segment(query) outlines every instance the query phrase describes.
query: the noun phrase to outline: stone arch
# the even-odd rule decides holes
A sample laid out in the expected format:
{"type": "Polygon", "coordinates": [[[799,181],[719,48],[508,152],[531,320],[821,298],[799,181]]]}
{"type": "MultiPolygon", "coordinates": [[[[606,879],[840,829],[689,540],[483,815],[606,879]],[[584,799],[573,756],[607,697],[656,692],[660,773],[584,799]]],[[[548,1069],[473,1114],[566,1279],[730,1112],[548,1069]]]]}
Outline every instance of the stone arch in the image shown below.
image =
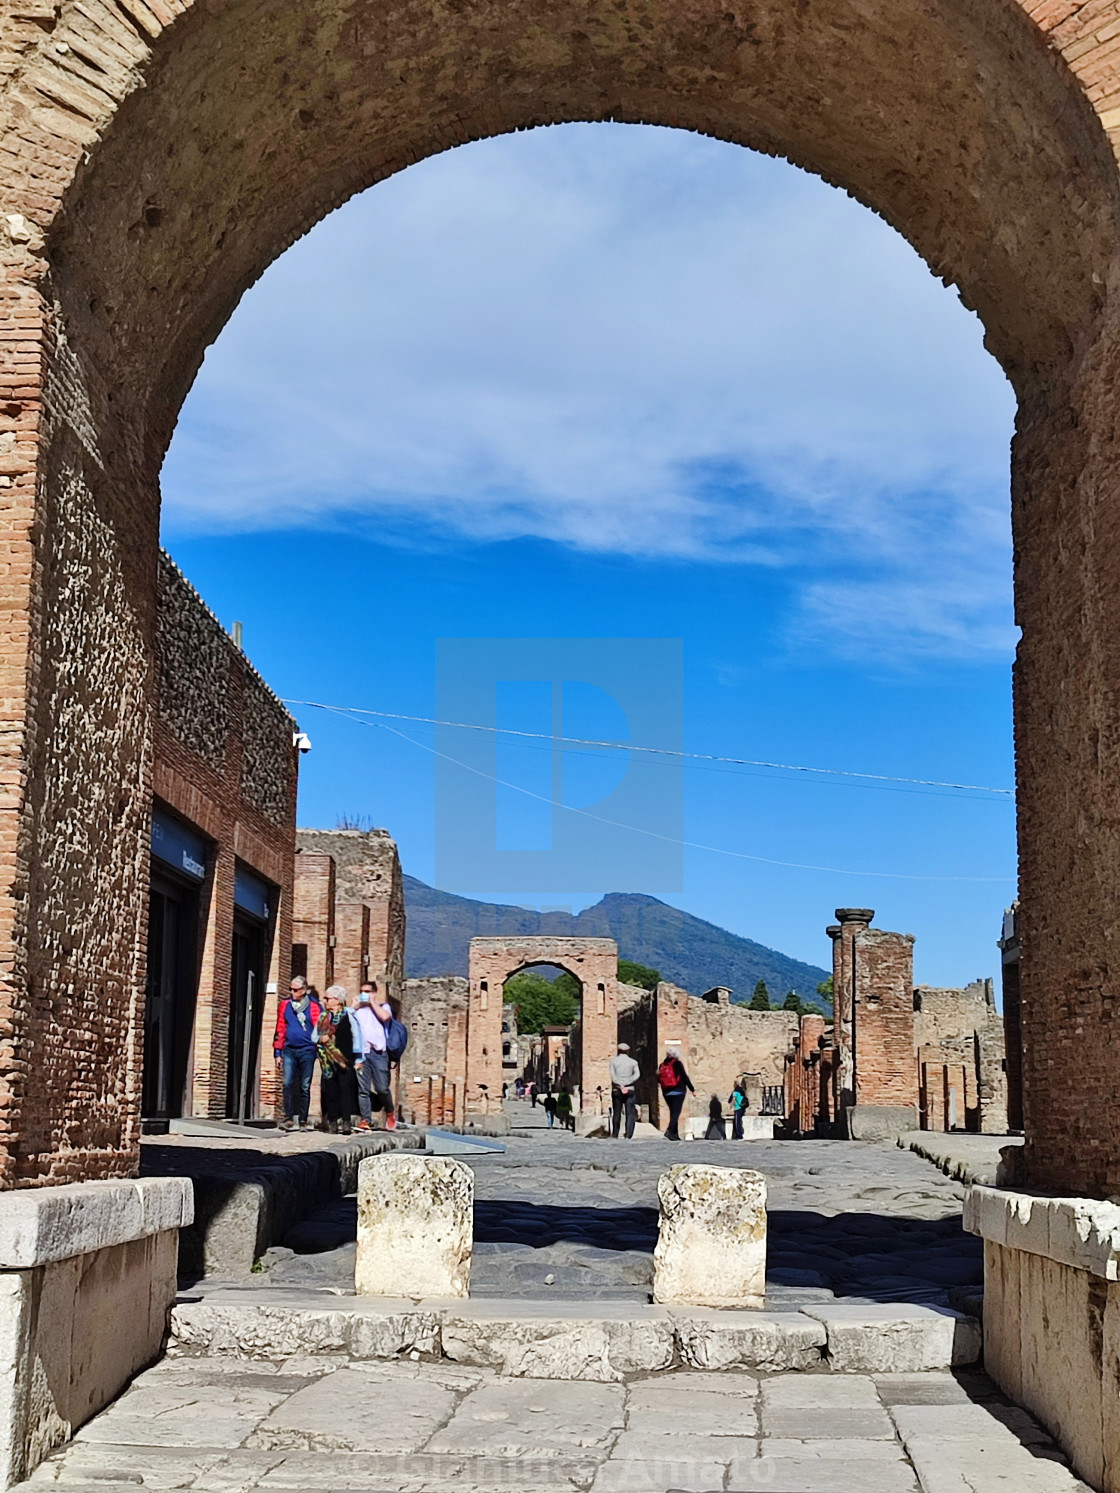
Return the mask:
{"type": "Polygon", "coordinates": [[[345,197],[430,153],[470,139],[552,122],[609,119],[680,126],[781,155],[845,188],[892,223],[979,314],[1020,399],[1013,463],[1017,611],[1022,630],[1017,689],[1026,1104],[1032,1181],[1102,1195],[1120,1191],[1120,1125],[1108,1063],[1080,1059],[1080,1032],[1111,1022],[1120,948],[1120,823],[1118,451],[1116,432],[1120,99],[1120,0],[670,0],[407,0],[393,8],[377,0],[0,0],[2,360],[0,479],[6,521],[3,562],[4,778],[0,820],[0,1177],[8,1186],[130,1172],[136,1166],[146,818],[150,799],[153,607],[160,465],[185,389],[241,293],[285,247],[345,197]],[[1049,1066],[1057,1051],[1079,1053],[1065,1070],[1049,1066]],[[1082,1098],[1055,1106],[1050,1091],[1082,1098]]]}
{"type": "Polygon", "coordinates": [[[470,941],[465,1080],[466,1113],[475,1113],[484,1108],[482,1095],[500,1096],[502,1079],[502,1047],[501,1040],[502,988],[507,980],[524,969],[543,964],[562,967],[580,981],[583,993],[578,1033],[578,1070],[581,1076],[581,1108],[584,1113],[601,1113],[610,1100],[609,1062],[617,1040],[618,949],[614,939],[540,936],[519,938],[477,937],[470,941]]]}

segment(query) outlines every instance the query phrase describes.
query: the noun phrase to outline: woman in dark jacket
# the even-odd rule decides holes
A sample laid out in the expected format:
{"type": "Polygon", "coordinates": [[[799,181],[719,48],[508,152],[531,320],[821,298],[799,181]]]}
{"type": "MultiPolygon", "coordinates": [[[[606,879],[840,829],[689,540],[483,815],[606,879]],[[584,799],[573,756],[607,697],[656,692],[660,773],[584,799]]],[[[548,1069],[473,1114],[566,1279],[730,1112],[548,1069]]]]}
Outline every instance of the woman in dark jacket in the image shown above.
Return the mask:
{"type": "Polygon", "coordinates": [[[678,1122],[687,1092],[696,1092],[678,1055],[668,1050],[658,1070],[658,1080],[669,1111],[669,1121],[664,1138],[679,1142],[678,1122]]]}
{"type": "Polygon", "coordinates": [[[358,1093],[354,1043],[354,1025],[345,1006],[344,993],[340,987],[332,987],[327,992],[318,1030],[318,1052],[321,1069],[321,1111],[326,1128],[332,1132],[351,1133],[351,1117],[358,1112],[358,1093]]]}

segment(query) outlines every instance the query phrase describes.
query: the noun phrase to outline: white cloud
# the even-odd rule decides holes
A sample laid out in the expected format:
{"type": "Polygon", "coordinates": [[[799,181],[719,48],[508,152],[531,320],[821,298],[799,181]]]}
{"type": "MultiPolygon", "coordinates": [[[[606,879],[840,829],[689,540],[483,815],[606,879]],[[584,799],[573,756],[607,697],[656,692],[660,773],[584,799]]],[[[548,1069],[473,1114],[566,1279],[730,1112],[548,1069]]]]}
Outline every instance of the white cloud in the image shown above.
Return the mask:
{"type": "Polygon", "coordinates": [[[1014,405],[1006,380],[982,348],[982,328],[886,225],[840,193],[778,161],[676,131],[598,125],[542,130],[472,145],[422,163],[351,202],[280,259],[247,296],[207,359],[186,407],[164,471],[165,523],[176,532],[373,521],[381,532],[491,540],[530,535],[589,550],[790,568],[802,594],[800,633],[959,655],[1007,650],[1010,633],[1007,451],[1014,405]]]}

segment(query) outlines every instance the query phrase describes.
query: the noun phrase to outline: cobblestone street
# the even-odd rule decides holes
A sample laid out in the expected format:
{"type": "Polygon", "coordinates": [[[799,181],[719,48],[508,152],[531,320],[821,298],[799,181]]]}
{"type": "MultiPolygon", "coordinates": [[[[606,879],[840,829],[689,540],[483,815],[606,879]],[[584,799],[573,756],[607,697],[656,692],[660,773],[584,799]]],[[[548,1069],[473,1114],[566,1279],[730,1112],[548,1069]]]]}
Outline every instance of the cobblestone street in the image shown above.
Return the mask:
{"type": "MultiPolygon", "coordinates": [[[[829,1141],[747,1143],[581,1140],[564,1131],[540,1129],[506,1139],[507,1150],[472,1160],[476,1183],[475,1244],[471,1292],[476,1297],[648,1300],[657,1227],[657,1180],[667,1167],[684,1161],[756,1168],[768,1178],[769,1240],[767,1307],[780,1310],[840,1298],[862,1301],[971,1306],[982,1283],[982,1244],[960,1230],[963,1187],[928,1162],[896,1146],[829,1141]]],[[[294,1228],[281,1246],[268,1251],[257,1286],[292,1285],[352,1289],[357,1202],[345,1197],[294,1228]]],[[[542,1125],[542,1111],[511,1104],[515,1126],[542,1125]]]]}
{"type": "MultiPolygon", "coordinates": [[[[491,1493],[502,1488],[590,1493],[752,1493],[1073,1493],[1084,1488],[1050,1438],[978,1371],[876,1374],[819,1371],[771,1374],[676,1370],[615,1383],[515,1377],[414,1353],[383,1363],[339,1353],[249,1359],[175,1349],[37,1470],[26,1488],[52,1483],[83,1493],[123,1493],[123,1489],[298,1490],[302,1493],[491,1493]]],[[[648,1301],[650,1257],[656,1235],[655,1184],[664,1167],[683,1160],[750,1166],[765,1172],[771,1192],[767,1308],[783,1312],[840,1297],[850,1301],[975,1305],[982,1274],[978,1242],[960,1231],[961,1186],[925,1159],[894,1146],[834,1142],[672,1143],[587,1140],[537,1129],[538,1115],[518,1113],[506,1149],[476,1159],[476,1251],[471,1295],[486,1298],[648,1301]]],[[[336,1303],[352,1288],[354,1198],[346,1198],[300,1223],[235,1295],[258,1300],[261,1287],[318,1292],[336,1303]]]]}

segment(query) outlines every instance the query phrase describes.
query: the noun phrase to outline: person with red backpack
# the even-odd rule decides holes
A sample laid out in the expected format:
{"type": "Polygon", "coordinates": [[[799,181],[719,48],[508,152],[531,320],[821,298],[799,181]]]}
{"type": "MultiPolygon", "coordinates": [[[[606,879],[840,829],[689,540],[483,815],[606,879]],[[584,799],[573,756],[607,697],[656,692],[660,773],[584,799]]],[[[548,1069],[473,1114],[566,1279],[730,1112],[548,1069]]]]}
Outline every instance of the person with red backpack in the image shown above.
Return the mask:
{"type": "Polygon", "coordinates": [[[297,975],[292,977],[289,997],[280,1001],[273,1045],[277,1067],[282,1071],[284,1116],[282,1129],[311,1129],[308,1117],[311,1084],[316,1062],[321,1007],[304,977],[297,975]]]}
{"type": "Polygon", "coordinates": [[[669,1121],[664,1138],[674,1141],[680,1141],[678,1123],[687,1092],[696,1092],[678,1055],[668,1049],[664,1058],[658,1069],[658,1082],[669,1109],[669,1121]]]}

